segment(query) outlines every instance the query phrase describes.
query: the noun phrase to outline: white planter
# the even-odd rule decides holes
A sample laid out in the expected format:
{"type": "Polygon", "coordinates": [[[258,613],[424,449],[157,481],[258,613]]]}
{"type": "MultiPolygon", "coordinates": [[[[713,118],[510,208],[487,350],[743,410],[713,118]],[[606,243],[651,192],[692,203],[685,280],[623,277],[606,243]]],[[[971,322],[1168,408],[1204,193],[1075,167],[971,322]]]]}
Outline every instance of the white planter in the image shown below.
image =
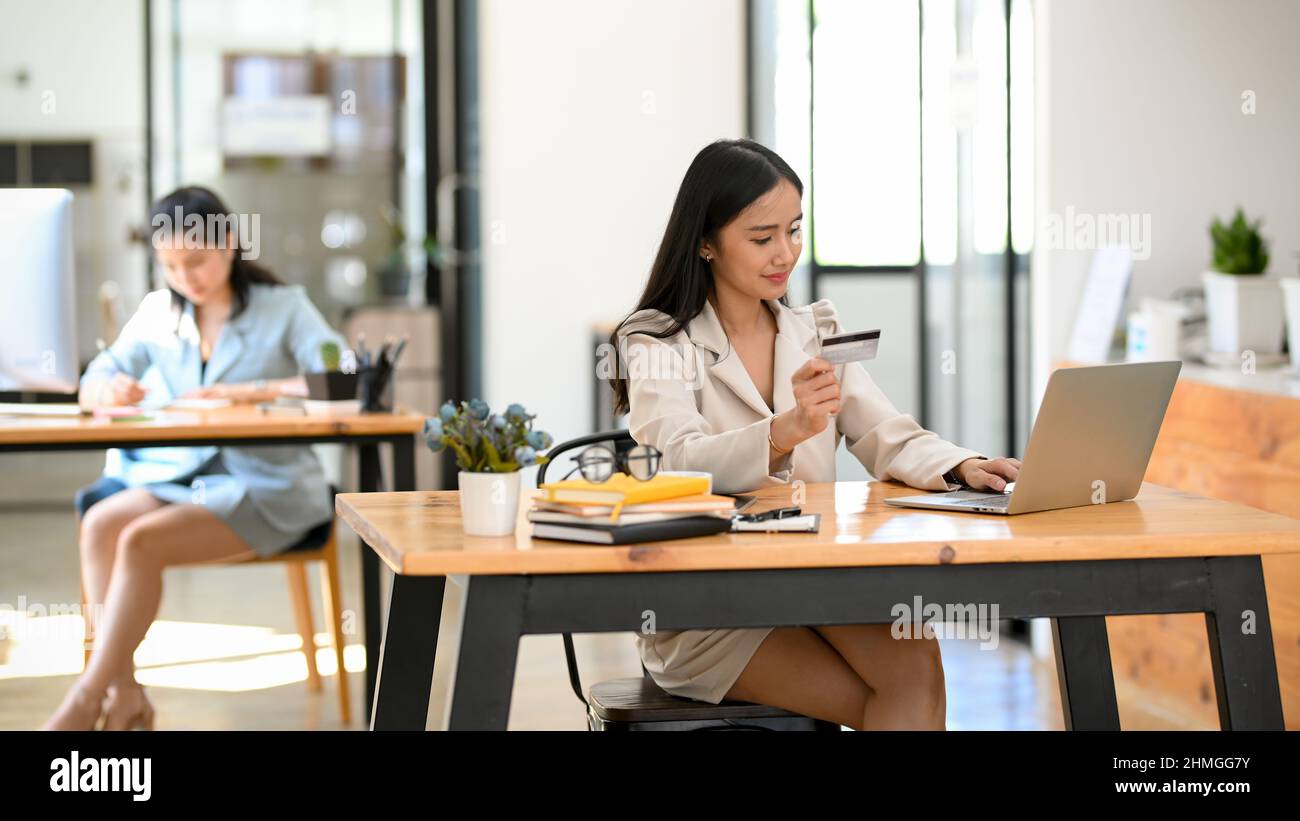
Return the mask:
{"type": "Polygon", "coordinates": [[[481,473],[460,471],[458,475],[459,495],[464,534],[479,536],[500,536],[514,533],[519,505],[520,475],[518,471],[507,473],[481,473]]]}
{"type": "Polygon", "coordinates": [[[1205,291],[1209,338],[1209,350],[1216,353],[1239,354],[1247,350],[1266,355],[1280,353],[1283,330],[1283,309],[1278,280],[1268,278],[1264,275],[1229,275],[1206,270],[1202,276],[1205,291]]]}
{"type": "Polygon", "coordinates": [[[1300,370],[1300,277],[1287,277],[1279,280],[1284,295],[1285,313],[1291,362],[1293,369],[1300,370]]]}

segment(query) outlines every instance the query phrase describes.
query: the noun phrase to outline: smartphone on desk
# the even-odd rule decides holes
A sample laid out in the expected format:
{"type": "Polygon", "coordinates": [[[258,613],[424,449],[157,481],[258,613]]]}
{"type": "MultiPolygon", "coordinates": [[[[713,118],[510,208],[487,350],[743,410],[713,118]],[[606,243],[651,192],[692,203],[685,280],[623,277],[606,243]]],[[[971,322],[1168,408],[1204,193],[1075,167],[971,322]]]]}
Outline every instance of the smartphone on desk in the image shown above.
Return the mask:
{"type": "Polygon", "coordinates": [[[720,494],[726,496],[730,496],[734,501],[734,509],[733,514],[740,514],[755,504],[758,501],[756,496],[737,494],[720,494]]]}

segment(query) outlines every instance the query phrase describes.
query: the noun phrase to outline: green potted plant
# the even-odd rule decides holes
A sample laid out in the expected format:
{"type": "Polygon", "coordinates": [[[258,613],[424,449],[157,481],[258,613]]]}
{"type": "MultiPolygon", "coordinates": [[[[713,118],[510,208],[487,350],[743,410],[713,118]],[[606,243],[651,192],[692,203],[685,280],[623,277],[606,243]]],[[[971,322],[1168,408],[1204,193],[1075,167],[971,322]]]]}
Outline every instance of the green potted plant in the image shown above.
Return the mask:
{"type": "Polygon", "coordinates": [[[1259,232],[1260,221],[1249,222],[1240,207],[1227,225],[1215,216],[1209,228],[1212,244],[1213,268],[1203,273],[1209,336],[1209,350],[1214,353],[1231,355],[1234,361],[1244,351],[1250,350],[1258,354],[1275,355],[1280,352],[1283,329],[1283,310],[1277,281],[1265,277],[1269,262],[1268,243],[1259,232]]]}
{"type": "Polygon", "coordinates": [[[319,349],[323,371],[304,374],[310,399],[331,401],[356,399],[358,391],[358,376],[354,368],[348,371],[340,370],[341,352],[339,346],[333,341],[322,343],[319,349]]]}
{"type": "Polygon", "coordinates": [[[400,212],[395,206],[389,205],[382,208],[381,215],[389,227],[390,247],[389,253],[379,267],[377,275],[381,296],[388,298],[400,298],[404,301],[409,301],[413,289],[423,289],[423,275],[413,278],[411,269],[408,263],[408,252],[418,247],[422,249],[429,264],[435,266],[441,264],[441,251],[434,236],[427,236],[421,241],[408,238],[400,212]]]}
{"type": "Polygon", "coordinates": [[[428,446],[435,454],[445,449],[455,454],[459,469],[458,480],[464,533],[468,535],[497,536],[511,534],[515,529],[519,505],[520,472],[523,467],[545,463],[549,458],[539,452],[551,446],[552,437],[544,431],[533,429],[533,418],[520,404],[511,404],[503,414],[493,414],[485,401],[475,400],[443,403],[438,416],[426,419],[422,433],[428,446]]]}

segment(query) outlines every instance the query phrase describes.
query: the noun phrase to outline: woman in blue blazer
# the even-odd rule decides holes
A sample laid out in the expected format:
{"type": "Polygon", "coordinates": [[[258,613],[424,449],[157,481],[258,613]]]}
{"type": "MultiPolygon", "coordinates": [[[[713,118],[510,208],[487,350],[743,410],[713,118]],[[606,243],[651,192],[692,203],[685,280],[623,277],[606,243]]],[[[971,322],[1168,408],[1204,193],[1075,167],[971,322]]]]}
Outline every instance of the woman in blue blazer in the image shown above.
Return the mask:
{"type": "MultiPolygon", "coordinates": [[[[169,566],[272,555],[285,550],[333,515],[328,485],[315,454],[307,446],[258,446],[125,449],[110,452],[102,479],[78,493],[83,596],[90,610],[94,650],[89,664],[45,726],[51,729],[91,729],[101,722],[106,730],[152,725],[153,711],[134,676],[133,654],[154,619],[160,603],[163,570],[169,566]]],[[[207,229],[238,224],[216,194],[203,188],[181,188],[153,207],[154,249],[168,287],[148,294],[113,344],[92,361],[80,383],[82,407],[125,405],[177,398],[227,398],[238,403],[269,400],[280,394],[306,394],[301,372],[321,370],[321,343],[344,344],[299,286],[283,284],[270,273],[242,257],[236,231],[187,231],[200,218],[207,229]]]]}

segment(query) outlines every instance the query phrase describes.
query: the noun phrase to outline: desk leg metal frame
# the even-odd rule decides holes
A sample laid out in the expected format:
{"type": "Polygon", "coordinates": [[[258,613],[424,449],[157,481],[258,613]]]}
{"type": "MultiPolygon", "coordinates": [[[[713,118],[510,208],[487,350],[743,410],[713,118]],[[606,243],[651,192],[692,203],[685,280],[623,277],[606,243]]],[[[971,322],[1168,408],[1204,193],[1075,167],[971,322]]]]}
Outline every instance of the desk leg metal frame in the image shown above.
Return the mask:
{"type": "MultiPolygon", "coordinates": [[[[633,631],[639,628],[644,608],[657,609],[659,629],[699,629],[785,625],[888,623],[894,620],[891,603],[920,595],[926,602],[953,603],[977,599],[1000,603],[1000,618],[1052,618],[1065,727],[1074,730],[1116,730],[1120,728],[1105,616],[1184,612],[1205,612],[1223,729],[1283,729],[1283,715],[1260,557],[1238,557],[820,569],[473,577],[469,580],[449,716],[450,729],[506,729],[520,637],[527,634],[633,631]]],[[[409,681],[383,681],[376,710],[388,717],[375,728],[421,729],[426,722],[436,634],[431,577],[395,583],[388,623],[382,665],[388,677],[393,670],[420,669],[409,681]]]]}
{"type": "Polygon", "coordinates": [[[446,583],[445,577],[421,577],[394,575],[388,610],[389,626],[400,625],[385,632],[380,653],[376,657],[376,693],[370,723],[371,730],[424,729],[426,725],[446,583]]]}
{"type": "Polygon", "coordinates": [[[1261,560],[1258,556],[1246,557],[1212,558],[1207,560],[1214,608],[1205,614],[1212,668],[1222,730],[1247,730],[1284,729],[1280,689],[1261,560]]]}
{"type": "MultiPolygon", "coordinates": [[[[381,612],[381,567],[377,554],[366,545],[361,544],[363,626],[366,655],[365,683],[365,701],[373,724],[376,699],[376,685],[382,650],[384,618],[381,612]]],[[[392,439],[393,475],[392,487],[397,491],[415,491],[415,439],[411,435],[392,439]]],[[[359,485],[361,492],[378,492],[382,490],[382,475],[378,444],[367,443],[358,447],[359,469],[359,485]]],[[[435,612],[435,623],[439,615],[435,612]]]]}
{"type": "Polygon", "coordinates": [[[1105,616],[1081,616],[1051,619],[1059,686],[1065,729],[1120,730],[1120,724],[1105,616]]]}

